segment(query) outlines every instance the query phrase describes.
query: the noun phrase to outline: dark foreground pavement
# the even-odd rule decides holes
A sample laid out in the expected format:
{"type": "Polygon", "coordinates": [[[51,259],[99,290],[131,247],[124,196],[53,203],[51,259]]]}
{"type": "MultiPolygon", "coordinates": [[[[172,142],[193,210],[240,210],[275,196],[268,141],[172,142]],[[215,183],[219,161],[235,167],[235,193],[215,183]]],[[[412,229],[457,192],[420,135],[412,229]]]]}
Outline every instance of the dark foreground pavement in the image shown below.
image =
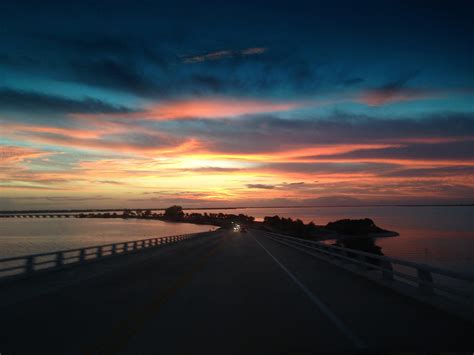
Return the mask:
{"type": "Polygon", "coordinates": [[[0,287],[0,354],[224,354],[253,353],[300,354],[350,350],[433,351],[465,351],[470,354],[474,348],[474,328],[472,324],[405,297],[327,263],[279,244],[254,231],[244,234],[225,231],[218,231],[198,239],[186,241],[133,255],[125,255],[93,264],[0,287]]]}

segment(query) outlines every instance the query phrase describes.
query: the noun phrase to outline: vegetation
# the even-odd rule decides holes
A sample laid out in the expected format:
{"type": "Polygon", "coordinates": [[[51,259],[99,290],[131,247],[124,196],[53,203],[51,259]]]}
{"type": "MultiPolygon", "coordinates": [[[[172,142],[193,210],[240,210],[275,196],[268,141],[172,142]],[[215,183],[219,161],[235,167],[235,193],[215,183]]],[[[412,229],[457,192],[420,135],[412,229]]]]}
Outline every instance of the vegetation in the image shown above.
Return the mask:
{"type": "Polygon", "coordinates": [[[335,222],[331,222],[326,225],[325,228],[332,231],[339,233],[339,234],[350,235],[366,236],[372,233],[376,233],[385,232],[384,230],[376,226],[374,222],[368,218],[355,220],[347,219],[339,220],[335,222]]]}
{"type": "Polygon", "coordinates": [[[156,213],[149,209],[142,210],[142,209],[133,210],[127,209],[123,210],[122,214],[106,212],[104,213],[82,213],[77,216],[79,218],[121,218],[126,219],[130,218],[143,219],[154,219],[173,222],[177,222],[199,224],[214,225],[224,227],[230,226],[233,223],[244,224],[248,225],[254,223],[254,217],[241,214],[210,213],[206,212],[202,213],[185,213],[182,207],[176,205],[165,209],[163,213],[156,213]]]}
{"type": "Polygon", "coordinates": [[[265,227],[276,230],[289,235],[298,236],[302,238],[310,238],[315,236],[318,231],[318,227],[312,222],[305,224],[299,219],[293,220],[290,218],[279,217],[278,215],[271,217],[265,217],[263,223],[265,227]]]}
{"type": "Polygon", "coordinates": [[[82,218],[124,218],[153,219],[174,222],[189,223],[207,225],[213,225],[226,228],[230,227],[235,223],[245,227],[249,227],[281,233],[300,238],[311,239],[338,239],[338,243],[348,243],[347,247],[356,249],[365,250],[373,249],[371,252],[378,253],[371,244],[370,240],[359,240],[360,238],[388,232],[376,226],[374,222],[369,218],[357,220],[345,219],[329,223],[325,226],[319,226],[312,222],[305,224],[302,220],[275,216],[266,216],[262,222],[256,222],[254,217],[242,214],[205,213],[186,213],[181,206],[175,205],[165,209],[163,213],[158,213],[148,209],[140,209],[134,210],[126,209],[120,214],[115,212],[93,213],[82,213],[76,216],[82,218]],[[350,236],[356,237],[357,240],[345,239],[350,236]]]}
{"type": "Polygon", "coordinates": [[[168,220],[175,221],[182,221],[185,216],[185,212],[184,214],[183,209],[181,206],[174,205],[166,209],[163,218],[168,220]]]}

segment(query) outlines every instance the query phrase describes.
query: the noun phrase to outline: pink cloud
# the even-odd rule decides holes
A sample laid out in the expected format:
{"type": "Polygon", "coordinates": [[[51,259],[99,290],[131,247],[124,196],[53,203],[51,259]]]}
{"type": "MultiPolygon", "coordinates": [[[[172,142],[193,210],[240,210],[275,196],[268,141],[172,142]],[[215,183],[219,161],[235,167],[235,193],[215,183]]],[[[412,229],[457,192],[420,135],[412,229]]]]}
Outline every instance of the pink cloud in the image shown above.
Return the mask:
{"type": "Polygon", "coordinates": [[[300,105],[296,103],[281,103],[266,101],[229,99],[194,99],[192,100],[178,101],[161,104],[152,107],[142,116],[146,116],[157,119],[170,120],[182,118],[219,118],[271,112],[288,111],[296,108],[300,105]]]}
{"type": "Polygon", "coordinates": [[[17,146],[0,146],[0,157],[1,165],[4,166],[8,164],[15,164],[24,161],[28,159],[32,159],[37,158],[50,154],[51,153],[29,148],[17,146]]]}
{"type": "Polygon", "coordinates": [[[204,98],[200,99],[174,100],[151,105],[138,112],[118,114],[75,114],[70,117],[90,119],[94,120],[102,118],[131,119],[164,120],[195,119],[213,119],[233,117],[244,115],[277,112],[282,112],[300,108],[308,105],[308,103],[302,102],[276,102],[265,100],[231,99],[227,98],[204,98]]]}

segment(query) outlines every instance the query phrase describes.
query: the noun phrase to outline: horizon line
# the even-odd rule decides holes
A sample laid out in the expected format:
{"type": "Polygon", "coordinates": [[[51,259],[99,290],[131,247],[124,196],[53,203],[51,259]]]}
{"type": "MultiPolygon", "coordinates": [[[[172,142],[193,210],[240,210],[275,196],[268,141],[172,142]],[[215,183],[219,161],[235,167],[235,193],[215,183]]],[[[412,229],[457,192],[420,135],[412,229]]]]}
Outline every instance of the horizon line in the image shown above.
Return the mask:
{"type": "MultiPolygon", "coordinates": [[[[352,205],[292,205],[284,206],[286,205],[276,206],[245,206],[223,207],[181,207],[185,210],[225,210],[248,209],[257,209],[274,208],[278,209],[285,208],[328,208],[353,207],[357,208],[368,207],[470,207],[474,206],[474,203],[469,203],[465,204],[462,203],[458,204],[374,204],[352,205]]],[[[58,213],[65,212],[98,212],[132,210],[164,210],[169,207],[145,208],[103,208],[99,209],[95,208],[81,209],[52,209],[30,210],[0,210],[0,213],[6,214],[21,213],[31,213],[54,212],[58,213]]]]}

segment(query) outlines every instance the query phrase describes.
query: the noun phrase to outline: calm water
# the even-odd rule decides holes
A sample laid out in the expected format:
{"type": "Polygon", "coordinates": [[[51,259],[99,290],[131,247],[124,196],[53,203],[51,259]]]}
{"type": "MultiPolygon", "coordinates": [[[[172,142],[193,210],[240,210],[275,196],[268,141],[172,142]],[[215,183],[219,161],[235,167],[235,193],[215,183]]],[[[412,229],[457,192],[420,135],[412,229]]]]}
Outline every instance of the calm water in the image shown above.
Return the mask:
{"type": "Polygon", "coordinates": [[[168,223],[160,221],[147,220],[97,219],[78,219],[74,218],[60,219],[53,218],[39,219],[30,218],[24,219],[8,218],[10,219],[0,219],[0,258],[52,251],[64,249],[68,249],[142,239],[188,233],[207,231],[216,227],[181,223],[168,223]]]}
{"type": "Polygon", "coordinates": [[[261,209],[253,208],[233,210],[223,210],[224,213],[241,213],[254,216],[258,219],[268,216],[278,215],[286,217],[299,218],[306,222],[313,221],[317,224],[325,224],[330,221],[346,218],[372,218],[379,227],[398,232],[401,236],[390,238],[381,238],[376,241],[377,246],[382,247],[382,251],[385,255],[439,266],[449,269],[474,273],[474,207],[444,207],[326,207],[304,208],[275,208],[261,209]]]}

